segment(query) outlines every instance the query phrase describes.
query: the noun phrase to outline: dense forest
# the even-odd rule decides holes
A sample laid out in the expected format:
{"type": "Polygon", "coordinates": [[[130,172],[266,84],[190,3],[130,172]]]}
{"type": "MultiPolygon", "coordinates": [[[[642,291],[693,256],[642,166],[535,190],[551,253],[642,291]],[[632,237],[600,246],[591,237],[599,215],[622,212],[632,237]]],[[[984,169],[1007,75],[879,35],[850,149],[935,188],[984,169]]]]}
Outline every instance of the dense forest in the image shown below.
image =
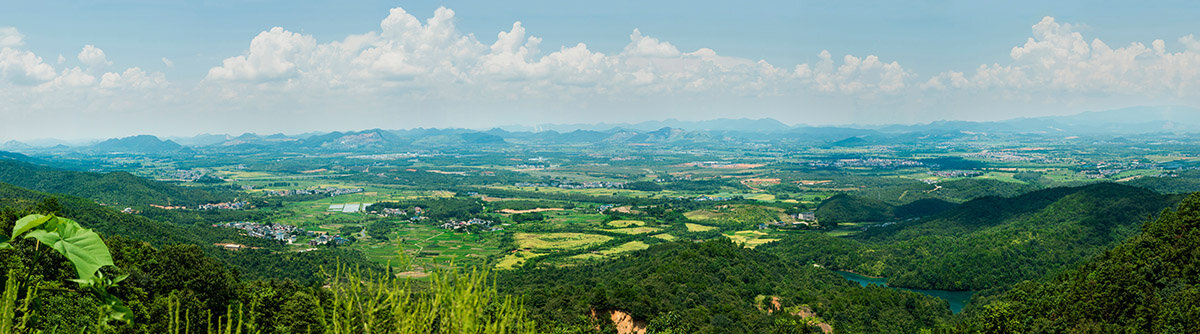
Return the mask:
{"type": "Polygon", "coordinates": [[[125,172],[99,173],[70,171],[41,166],[8,159],[0,159],[0,182],[7,183],[25,188],[49,193],[64,194],[92,199],[101,203],[117,205],[181,205],[188,206],[229,201],[235,197],[234,192],[192,187],[186,187],[147,180],[125,172]]]}
{"type": "Polygon", "coordinates": [[[926,289],[969,290],[985,289],[1043,276],[1059,268],[1088,259],[1136,233],[1141,222],[1177,201],[1179,197],[1162,195],[1141,188],[1105,183],[1079,187],[1047,189],[1009,198],[987,197],[967,202],[952,209],[923,219],[870,227],[854,238],[840,238],[817,234],[799,234],[759,248],[800,263],[816,263],[836,269],[848,270],[867,275],[888,277],[891,285],[926,289]]]}
{"type": "Polygon", "coordinates": [[[913,292],[877,287],[862,288],[825,269],[787,261],[777,256],[736,245],[729,240],[719,239],[714,241],[666,243],[612,261],[564,268],[527,266],[521,270],[502,275],[498,285],[502,291],[525,296],[534,320],[541,324],[584,329],[597,325],[588,315],[599,311],[620,311],[630,313],[635,320],[645,321],[647,331],[657,333],[746,333],[769,332],[787,333],[815,331],[821,322],[830,325],[839,333],[899,332],[942,324],[950,315],[944,301],[913,292]],[[765,299],[777,301],[777,306],[762,305],[765,299]]]}
{"type": "Polygon", "coordinates": [[[1165,212],[1157,219],[1141,226],[1141,233],[1090,261],[1057,275],[1043,279],[1023,282],[1001,295],[977,302],[986,304],[970,314],[967,320],[957,330],[966,332],[1010,333],[1061,332],[1189,333],[1200,327],[1200,252],[1200,194],[1193,194],[1181,202],[1176,210],[1165,212]]]}

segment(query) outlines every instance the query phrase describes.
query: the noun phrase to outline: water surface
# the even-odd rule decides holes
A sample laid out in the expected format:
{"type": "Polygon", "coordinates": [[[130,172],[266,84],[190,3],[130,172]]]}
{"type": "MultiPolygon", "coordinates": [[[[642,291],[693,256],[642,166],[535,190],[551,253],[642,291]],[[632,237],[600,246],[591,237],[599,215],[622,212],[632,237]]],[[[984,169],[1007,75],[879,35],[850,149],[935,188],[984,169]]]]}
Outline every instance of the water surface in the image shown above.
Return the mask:
{"type": "MultiPolygon", "coordinates": [[[[942,299],[947,301],[952,312],[956,314],[961,312],[975,291],[926,290],[922,289],[896,288],[920,293],[942,299]]],[[[847,280],[858,282],[861,286],[876,285],[887,287],[886,278],[877,278],[864,276],[846,271],[834,271],[847,280]]]]}

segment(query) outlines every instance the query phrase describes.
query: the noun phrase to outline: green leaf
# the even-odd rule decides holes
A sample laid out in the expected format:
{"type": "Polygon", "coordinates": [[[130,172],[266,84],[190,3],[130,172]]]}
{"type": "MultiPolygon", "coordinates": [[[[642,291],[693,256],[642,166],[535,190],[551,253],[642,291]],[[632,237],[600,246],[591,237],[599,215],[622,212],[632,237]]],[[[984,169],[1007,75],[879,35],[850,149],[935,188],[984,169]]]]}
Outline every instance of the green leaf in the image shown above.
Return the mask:
{"type": "Polygon", "coordinates": [[[55,217],[52,215],[48,216],[37,214],[31,214],[19,219],[15,224],[13,228],[12,237],[16,237],[27,231],[45,223],[55,217]]]}
{"type": "Polygon", "coordinates": [[[92,278],[100,268],[106,265],[113,265],[111,254],[99,235],[89,229],[84,228],[74,221],[63,218],[58,218],[53,231],[41,230],[34,230],[29,232],[25,238],[34,238],[46,245],[51,247],[65,256],[72,262],[80,278],[92,278]]]}

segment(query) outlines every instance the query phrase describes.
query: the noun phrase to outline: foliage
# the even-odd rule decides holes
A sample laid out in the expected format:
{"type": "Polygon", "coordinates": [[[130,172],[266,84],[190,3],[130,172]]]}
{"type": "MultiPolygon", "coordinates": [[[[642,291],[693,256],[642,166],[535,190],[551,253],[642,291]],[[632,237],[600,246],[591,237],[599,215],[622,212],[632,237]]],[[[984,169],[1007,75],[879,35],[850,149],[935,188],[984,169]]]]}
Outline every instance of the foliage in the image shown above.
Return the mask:
{"type": "MultiPolygon", "coordinates": [[[[89,292],[102,303],[103,317],[101,324],[106,324],[108,320],[128,321],[132,313],[119,298],[110,294],[108,290],[127,277],[123,275],[114,279],[109,279],[99,271],[102,267],[114,265],[111,254],[108,248],[98,234],[89,229],[84,228],[72,220],[51,215],[32,214],[19,219],[14,223],[11,236],[0,236],[0,249],[15,249],[11,242],[16,238],[34,239],[47,246],[65,257],[71,263],[78,277],[70,280],[89,292]]],[[[15,280],[15,273],[10,269],[8,281],[15,280]]],[[[5,331],[12,331],[11,323],[6,323],[5,331]]],[[[41,284],[35,281],[27,281],[22,284],[41,284]]],[[[13,308],[9,303],[2,307],[7,310],[13,308]]],[[[11,282],[5,288],[15,288],[11,282]]],[[[6,298],[6,302],[11,299],[15,304],[15,298],[6,298]]],[[[17,293],[6,291],[5,295],[17,293]]]]}
{"type": "MultiPolygon", "coordinates": [[[[839,332],[887,332],[940,324],[950,314],[945,302],[919,294],[891,289],[864,289],[824,269],[785,261],[773,255],[736,245],[725,239],[704,242],[665,243],[609,261],[570,267],[544,267],[527,265],[519,270],[503,274],[499,280],[502,291],[525,296],[533,317],[547,332],[554,328],[592,328],[598,322],[588,316],[593,311],[618,310],[628,312],[636,319],[647,321],[655,332],[668,333],[762,332],[783,330],[779,325],[802,317],[788,312],[769,313],[755,306],[755,297],[761,295],[779,296],[784,308],[807,306],[839,332]]],[[[803,332],[816,329],[804,321],[791,321],[789,328],[803,332]]]]}
{"type": "Polygon", "coordinates": [[[849,270],[867,275],[888,277],[891,285],[926,289],[973,290],[992,288],[1046,275],[1095,255],[1136,233],[1138,226],[1145,218],[1174,203],[1176,197],[1159,195],[1143,189],[1113,184],[1097,184],[1082,187],[1047,189],[1012,198],[983,198],[968,202],[948,211],[921,220],[871,227],[849,240],[814,234],[795,235],[765,246],[759,248],[802,263],[816,263],[832,268],[849,270]]]}
{"type": "Polygon", "coordinates": [[[967,321],[955,329],[965,332],[1021,333],[1030,332],[1115,332],[1186,333],[1200,327],[1200,253],[1200,194],[1193,194],[1179,204],[1176,210],[1163,213],[1159,218],[1142,226],[1140,234],[1080,266],[1045,279],[1022,282],[1009,291],[997,296],[984,307],[969,315],[967,321]]]}
{"type": "Polygon", "coordinates": [[[161,182],[147,180],[125,172],[114,172],[105,174],[62,170],[6,159],[0,159],[0,181],[26,188],[44,192],[72,195],[91,199],[104,203],[128,205],[194,205],[230,201],[233,197],[233,193],[225,191],[209,191],[192,187],[183,187],[161,182]]]}

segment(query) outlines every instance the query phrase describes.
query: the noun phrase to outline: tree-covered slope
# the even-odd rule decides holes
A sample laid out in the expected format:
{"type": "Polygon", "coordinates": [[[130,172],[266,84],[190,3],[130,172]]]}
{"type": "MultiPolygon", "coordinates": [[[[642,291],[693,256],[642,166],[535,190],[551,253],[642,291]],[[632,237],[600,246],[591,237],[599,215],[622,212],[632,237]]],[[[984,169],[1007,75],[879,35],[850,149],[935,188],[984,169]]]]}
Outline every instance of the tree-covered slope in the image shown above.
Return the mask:
{"type": "Polygon", "coordinates": [[[958,290],[979,290],[1040,277],[1095,255],[1136,233],[1141,223],[1176,201],[1178,197],[1161,195],[1144,189],[1108,183],[1071,188],[1057,188],[1038,191],[1011,198],[990,197],[973,200],[940,214],[923,219],[870,229],[852,238],[838,238],[817,234],[797,235],[759,248],[799,263],[815,263],[874,276],[888,276],[890,284],[907,287],[958,290]]]}
{"type": "Polygon", "coordinates": [[[329,268],[341,265],[356,266],[368,271],[378,271],[380,266],[368,260],[360,252],[335,249],[320,249],[304,253],[280,252],[281,245],[276,241],[246,236],[240,230],[211,227],[217,221],[199,222],[192,224],[174,224],[160,221],[133,214],[126,214],[97,204],[87,199],[68,196],[58,196],[25,189],[0,182],[0,232],[22,215],[35,212],[54,213],[67,217],[74,217],[82,226],[96,230],[106,238],[118,236],[145,242],[158,248],[173,245],[196,245],[210,255],[221,259],[224,263],[240,270],[243,276],[256,279],[287,278],[307,284],[314,283],[322,277],[319,269],[323,266],[329,268]],[[262,249],[243,252],[231,252],[214,247],[213,243],[237,243],[262,249]]]}
{"type": "Polygon", "coordinates": [[[1035,281],[1022,282],[970,315],[960,331],[1000,333],[1075,332],[1186,333],[1200,329],[1200,194],[1193,194],[1181,202],[1175,211],[1166,212],[1157,219],[1142,226],[1140,234],[1080,266],[1053,277],[1035,281]]]}
{"type": "Polygon", "coordinates": [[[815,211],[816,218],[824,225],[833,225],[848,222],[876,222],[888,220],[894,218],[893,208],[885,202],[868,198],[842,194],[837,194],[823,201],[815,211]]]}
{"type": "Polygon", "coordinates": [[[736,245],[726,239],[698,243],[688,242],[662,244],[610,261],[573,267],[527,267],[501,276],[498,285],[502,291],[524,296],[536,322],[558,326],[588,328],[592,326],[587,316],[592,310],[629,312],[634,319],[648,321],[648,330],[678,333],[729,333],[794,332],[817,329],[809,326],[796,326],[811,321],[829,323],[837,333],[901,332],[940,324],[950,313],[945,301],[911,292],[878,287],[863,288],[825,269],[788,262],[776,256],[736,245]],[[762,303],[770,303],[770,296],[778,297],[783,311],[766,312],[762,303]],[[807,319],[797,315],[803,309],[816,315],[807,319]]]}
{"type": "Polygon", "coordinates": [[[8,183],[18,186],[43,192],[63,194],[87,198],[106,204],[135,205],[194,205],[227,201],[233,199],[233,194],[228,192],[214,192],[196,188],[185,187],[149,180],[124,172],[100,173],[83,172],[64,170],[7,159],[0,159],[0,182],[8,183]]]}

